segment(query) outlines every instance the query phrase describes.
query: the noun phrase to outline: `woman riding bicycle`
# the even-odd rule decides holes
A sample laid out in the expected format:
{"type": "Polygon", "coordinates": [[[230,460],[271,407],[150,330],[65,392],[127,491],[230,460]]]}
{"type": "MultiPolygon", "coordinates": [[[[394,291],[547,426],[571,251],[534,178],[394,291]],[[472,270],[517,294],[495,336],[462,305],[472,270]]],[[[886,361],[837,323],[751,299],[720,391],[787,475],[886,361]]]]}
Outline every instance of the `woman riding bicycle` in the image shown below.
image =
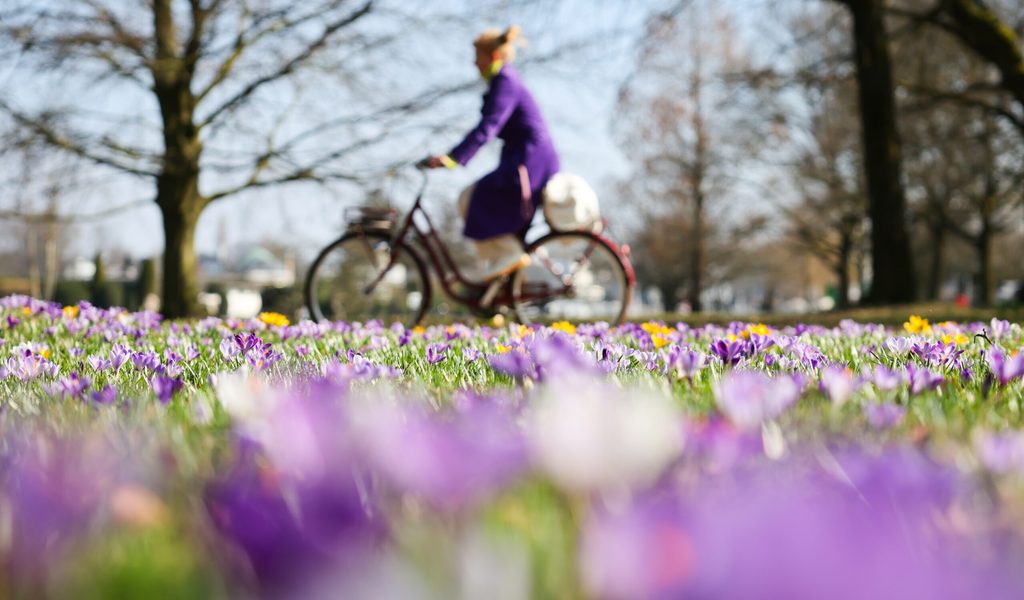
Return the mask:
{"type": "Polygon", "coordinates": [[[499,164],[496,169],[465,190],[459,197],[459,209],[465,220],[464,236],[474,240],[478,256],[484,264],[485,280],[509,274],[529,264],[531,259],[523,250],[523,239],[540,202],[543,187],[559,169],[559,160],[540,110],[518,73],[510,64],[515,58],[515,43],[520,37],[520,27],[511,26],[505,31],[487,29],[474,42],[477,69],[489,85],[483,100],[481,121],[446,155],[428,157],[425,162],[431,168],[465,166],[483,145],[497,136],[504,141],[499,164]]]}

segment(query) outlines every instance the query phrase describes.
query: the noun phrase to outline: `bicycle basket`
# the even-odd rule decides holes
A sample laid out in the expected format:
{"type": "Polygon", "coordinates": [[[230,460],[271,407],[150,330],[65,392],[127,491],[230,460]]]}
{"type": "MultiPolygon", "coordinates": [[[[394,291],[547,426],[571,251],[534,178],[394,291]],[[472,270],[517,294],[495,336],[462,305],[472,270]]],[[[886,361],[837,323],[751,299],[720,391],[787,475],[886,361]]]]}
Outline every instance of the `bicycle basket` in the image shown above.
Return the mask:
{"type": "Polygon", "coordinates": [[[345,209],[344,214],[345,220],[349,227],[354,227],[378,229],[389,229],[393,227],[397,217],[397,211],[391,208],[387,208],[364,206],[358,207],[350,207],[345,209]]]}

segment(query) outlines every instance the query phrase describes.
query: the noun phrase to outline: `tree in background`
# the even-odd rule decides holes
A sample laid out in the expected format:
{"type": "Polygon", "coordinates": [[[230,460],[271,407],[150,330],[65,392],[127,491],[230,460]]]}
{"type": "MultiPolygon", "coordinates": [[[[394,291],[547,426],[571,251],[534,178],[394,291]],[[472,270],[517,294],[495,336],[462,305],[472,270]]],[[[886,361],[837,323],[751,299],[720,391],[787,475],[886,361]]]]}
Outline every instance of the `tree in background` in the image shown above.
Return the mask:
{"type": "Polygon", "coordinates": [[[146,302],[147,298],[154,296],[158,294],[158,280],[154,258],[146,258],[141,261],[136,288],[138,291],[138,296],[139,308],[146,302]]]}
{"type": "Polygon", "coordinates": [[[731,243],[723,233],[728,229],[716,226],[728,215],[724,205],[747,161],[755,154],[767,121],[760,121],[746,94],[750,91],[729,81],[729,74],[747,69],[747,60],[726,15],[716,12],[712,3],[694,2],[675,12],[657,14],[650,19],[636,69],[621,88],[615,127],[635,170],[623,188],[624,197],[643,214],[637,257],[639,271],[660,289],[667,308],[674,308],[678,290],[684,287],[686,301],[694,311],[702,310],[702,294],[707,285],[708,265],[718,260],[717,248],[731,243]]]}
{"type": "Polygon", "coordinates": [[[94,270],[90,285],[90,295],[92,304],[102,308],[108,308],[111,304],[108,291],[108,285],[105,267],[101,253],[96,253],[94,260],[94,270]]]}
{"type": "Polygon", "coordinates": [[[902,102],[901,119],[907,145],[906,174],[911,205],[927,233],[930,262],[926,280],[927,297],[936,299],[943,276],[947,235],[955,236],[967,244],[974,256],[973,278],[976,304],[989,305],[992,299],[993,275],[992,247],[998,236],[1008,232],[1020,202],[1020,181],[1024,174],[1022,137],[1015,131],[1013,121],[1002,116],[1013,113],[1013,100],[993,79],[993,72],[984,58],[965,50],[954,38],[935,28],[920,27],[917,20],[896,20],[903,32],[894,41],[894,51],[906,57],[896,69],[900,86],[907,91],[902,102]]]}
{"type": "Polygon", "coordinates": [[[789,236],[801,248],[817,257],[835,273],[837,308],[847,308],[850,304],[850,277],[857,254],[863,252],[867,204],[864,191],[861,148],[858,142],[858,128],[847,116],[853,112],[853,95],[849,81],[806,91],[810,108],[808,134],[797,157],[793,172],[800,199],[794,206],[786,208],[789,236]]]}
{"type": "Polygon", "coordinates": [[[418,18],[372,0],[248,1],[236,0],[154,0],[145,2],[59,0],[43,3],[18,0],[6,3],[0,13],[0,49],[6,57],[17,53],[22,85],[7,86],[0,94],[0,112],[50,145],[104,167],[151,182],[162,219],[165,242],[162,309],[169,317],[183,316],[195,311],[198,288],[194,234],[199,217],[211,203],[254,189],[296,182],[356,181],[373,170],[358,162],[341,160],[410,129],[409,116],[448,93],[473,86],[469,73],[462,81],[413,86],[377,68],[386,61],[394,65],[395,45],[422,24],[418,18]]]}
{"type": "Polygon", "coordinates": [[[916,299],[915,273],[906,218],[906,200],[901,178],[902,149],[897,124],[896,106],[884,0],[836,0],[847,7],[852,18],[853,32],[853,52],[857,76],[859,104],[864,151],[864,163],[868,195],[868,211],[871,223],[871,252],[872,278],[868,301],[875,303],[911,302],[916,299]]]}

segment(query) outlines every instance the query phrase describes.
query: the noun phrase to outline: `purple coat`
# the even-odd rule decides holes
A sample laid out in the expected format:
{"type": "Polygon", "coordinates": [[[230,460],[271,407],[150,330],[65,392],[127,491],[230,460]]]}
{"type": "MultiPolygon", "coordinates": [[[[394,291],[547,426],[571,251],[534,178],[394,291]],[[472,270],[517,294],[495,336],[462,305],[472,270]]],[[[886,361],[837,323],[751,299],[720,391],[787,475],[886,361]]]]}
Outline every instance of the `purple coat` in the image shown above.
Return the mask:
{"type": "Polygon", "coordinates": [[[480,148],[496,136],[504,141],[499,164],[496,169],[477,182],[467,211],[464,235],[472,239],[485,239],[505,234],[524,235],[541,200],[541,191],[551,176],[559,171],[559,160],[539,108],[517,72],[506,64],[492,79],[483,100],[482,117],[479,123],[448,155],[461,165],[467,164],[480,148]],[[528,178],[530,197],[528,202],[524,197],[526,188],[521,176],[521,166],[525,168],[528,178]]]}

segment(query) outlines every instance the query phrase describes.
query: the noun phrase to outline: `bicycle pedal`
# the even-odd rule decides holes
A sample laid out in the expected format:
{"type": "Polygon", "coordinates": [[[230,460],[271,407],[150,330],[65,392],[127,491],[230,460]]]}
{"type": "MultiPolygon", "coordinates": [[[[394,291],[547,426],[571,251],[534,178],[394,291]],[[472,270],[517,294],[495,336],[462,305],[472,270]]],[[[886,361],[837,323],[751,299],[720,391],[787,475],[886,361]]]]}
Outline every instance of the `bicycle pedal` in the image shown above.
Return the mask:
{"type": "Polygon", "coordinates": [[[490,307],[501,288],[508,282],[509,276],[506,275],[495,279],[492,281],[481,297],[479,305],[484,308],[490,307]]]}

